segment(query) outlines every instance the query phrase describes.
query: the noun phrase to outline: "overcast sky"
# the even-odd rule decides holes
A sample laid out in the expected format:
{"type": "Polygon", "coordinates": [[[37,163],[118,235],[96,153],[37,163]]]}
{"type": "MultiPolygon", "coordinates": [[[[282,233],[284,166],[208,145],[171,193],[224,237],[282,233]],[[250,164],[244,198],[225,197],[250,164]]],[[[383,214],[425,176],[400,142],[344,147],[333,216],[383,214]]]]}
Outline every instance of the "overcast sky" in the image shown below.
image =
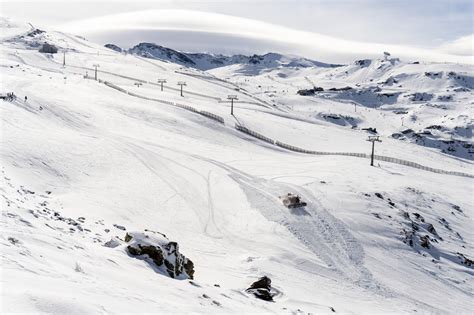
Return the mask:
{"type": "MultiPolygon", "coordinates": [[[[266,48],[265,36],[270,35],[269,41],[275,42],[277,34],[268,32],[272,25],[285,27],[279,30],[281,36],[299,36],[300,40],[313,33],[353,42],[408,46],[414,48],[434,48],[450,54],[472,56],[473,13],[474,8],[473,1],[455,0],[316,0],[307,1],[285,0],[252,1],[248,0],[192,1],[83,1],[9,1],[1,0],[1,15],[31,22],[39,27],[60,28],[68,26],[67,31],[73,31],[92,40],[102,42],[116,42],[127,47],[141,41],[158,41],[173,48],[189,50],[195,49],[201,50],[208,46],[210,52],[237,52],[239,45],[245,53],[260,40],[262,45],[254,47],[257,53],[266,48]],[[242,37],[250,37],[240,32],[242,24],[255,26],[255,31],[268,35],[253,38],[248,42],[242,41],[242,37]],[[141,23],[141,14],[153,11],[157,14],[149,19],[157,21],[156,25],[144,27],[141,23]],[[229,34],[232,26],[236,31],[231,34],[235,39],[231,43],[223,40],[221,30],[229,34]],[[117,20],[110,17],[118,14],[127,13],[141,11],[135,15],[122,15],[117,20]],[[198,39],[206,39],[197,45],[189,43],[198,39]],[[125,21],[136,20],[132,23],[126,23],[128,28],[122,27],[125,21]],[[231,49],[218,48],[230,44],[231,49]],[[101,22],[104,15],[109,24],[101,22]],[[88,21],[84,25],[84,19],[97,18],[88,21]],[[216,20],[220,23],[214,23],[206,19],[216,20]],[[192,11],[196,14],[185,15],[192,11]],[[203,12],[216,14],[199,14],[203,12]],[[201,21],[205,26],[198,25],[201,21]]],[[[285,46],[282,42],[275,46],[269,45],[268,50],[285,46]]],[[[322,38],[309,36],[308,40],[319,40],[322,38]]],[[[299,53],[295,47],[291,52],[299,53]]]]}

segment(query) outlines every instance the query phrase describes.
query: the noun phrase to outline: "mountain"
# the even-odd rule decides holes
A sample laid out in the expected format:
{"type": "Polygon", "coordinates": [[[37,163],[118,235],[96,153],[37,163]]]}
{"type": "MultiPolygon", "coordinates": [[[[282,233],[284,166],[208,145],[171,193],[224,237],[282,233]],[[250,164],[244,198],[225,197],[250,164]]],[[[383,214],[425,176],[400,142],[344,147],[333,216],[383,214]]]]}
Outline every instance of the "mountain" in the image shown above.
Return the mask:
{"type": "MultiPolygon", "coordinates": [[[[163,60],[121,53],[70,34],[1,22],[0,63],[2,70],[0,112],[1,125],[0,248],[2,259],[1,313],[50,313],[73,314],[122,313],[304,314],[349,313],[463,314],[472,312],[473,234],[473,161],[465,145],[472,145],[472,66],[452,63],[409,62],[393,58],[361,60],[339,67],[273,67],[258,71],[252,63],[237,63],[204,71],[163,60]],[[372,145],[367,138],[378,134],[380,142],[375,142],[374,166],[370,166],[372,145]],[[39,52],[44,44],[55,46],[59,53],[39,52]],[[232,114],[228,94],[236,95],[232,114]],[[157,78],[167,79],[162,90],[157,78]],[[285,202],[299,200],[299,208],[285,202]],[[182,95],[179,82],[186,82],[182,95]]],[[[182,58],[170,51],[170,58],[182,58]]]]}
{"type": "MultiPolygon", "coordinates": [[[[152,43],[141,43],[129,49],[127,53],[135,54],[143,57],[167,61],[202,70],[207,70],[237,64],[244,64],[252,66],[256,68],[296,67],[335,67],[339,65],[327,64],[300,57],[290,56],[274,53],[269,53],[262,55],[251,55],[253,56],[237,55],[227,56],[218,54],[196,53],[187,53],[178,51],[152,43]]],[[[106,47],[116,50],[117,45],[107,44],[106,47]]]]}

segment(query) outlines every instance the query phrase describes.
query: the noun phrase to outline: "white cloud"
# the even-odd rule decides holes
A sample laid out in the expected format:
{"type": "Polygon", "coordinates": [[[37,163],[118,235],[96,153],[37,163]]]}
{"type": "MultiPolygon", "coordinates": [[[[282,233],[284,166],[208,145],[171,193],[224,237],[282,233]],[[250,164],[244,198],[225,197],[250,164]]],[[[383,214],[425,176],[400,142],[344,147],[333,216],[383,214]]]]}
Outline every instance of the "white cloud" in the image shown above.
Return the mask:
{"type": "Polygon", "coordinates": [[[129,45],[136,44],[138,39],[143,40],[149,38],[160,41],[160,34],[167,35],[169,44],[171,31],[176,35],[172,42],[172,48],[192,50],[193,48],[201,50],[203,46],[213,47],[214,52],[224,52],[224,48],[219,51],[219,47],[223,47],[231,41],[235,45],[243,47],[242,52],[248,52],[252,47],[244,47],[258,45],[255,49],[260,51],[263,47],[257,43],[263,41],[269,50],[278,49],[278,52],[291,53],[330,62],[348,62],[358,58],[381,56],[383,51],[390,51],[393,56],[409,59],[468,63],[472,63],[472,59],[468,56],[447,50],[426,49],[399,45],[370,43],[347,40],[306,31],[301,31],[252,19],[214,13],[188,10],[147,10],[111,15],[77,21],[57,26],[57,30],[62,30],[82,35],[94,40],[105,42],[113,38],[123,44],[129,45]],[[187,42],[180,43],[180,38],[188,38],[187,42]],[[195,45],[190,43],[189,38],[194,38],[195,45]],[[119,34],[124,34],[122,39],[119,34]]]}
{"type": "Polygon", "coordinates": [[[471,56],[471,58],[474,54],[474,34],[469,35],[461,37],[453,41],[444,44],[439,47],[439,50],[446,53],[451,54],[462,56],[471,56]]]}

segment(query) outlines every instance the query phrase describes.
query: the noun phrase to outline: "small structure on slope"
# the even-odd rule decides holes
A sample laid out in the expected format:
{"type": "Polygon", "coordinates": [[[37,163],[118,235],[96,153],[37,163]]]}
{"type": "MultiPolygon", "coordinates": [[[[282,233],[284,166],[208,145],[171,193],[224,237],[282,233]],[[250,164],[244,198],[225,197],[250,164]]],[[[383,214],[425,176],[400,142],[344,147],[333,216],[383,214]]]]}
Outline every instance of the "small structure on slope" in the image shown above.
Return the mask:
{"type": "Polygon", "coordinates": [[[45,43],[40,47],[39,52],[44,53],[49,53],[54,54],[58,52],[58,48],[57,47],[53,45],[48,43],[45,43]]]}

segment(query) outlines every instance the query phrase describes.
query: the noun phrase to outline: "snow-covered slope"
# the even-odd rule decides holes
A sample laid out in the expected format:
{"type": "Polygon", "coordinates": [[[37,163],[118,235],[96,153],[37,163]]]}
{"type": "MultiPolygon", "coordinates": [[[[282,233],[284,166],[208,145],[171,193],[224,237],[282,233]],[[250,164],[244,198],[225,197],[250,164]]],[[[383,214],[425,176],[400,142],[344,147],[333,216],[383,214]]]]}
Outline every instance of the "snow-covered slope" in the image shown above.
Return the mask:
{"type": "MultiPolygon", "coordinates": [[[[254,71],[271,68],[282,67],[335,67],[338,65],[333,65],[307,59],[302,57],[290,56],[274,53],[269,53],[262,55],[254,55],[250,56],[240,55],[234,55],[230,56],[201,53],[187,53],[178,51],[152,43],[141,43],[127,50],[130,53],[149,58],[158,59],[163,61],[167,61],[202,70],[207,70],[237,64],[241,64],[254,71]]],[[[106,47],[116,50],[117,45],[107,44],[106,47]]]]}
{"type": "Polygon", "coordinates": [[[374,60],[358,60],[352,64],[335,68],[283,68],[271,69],[253,76],[242,76],[242,70],[245,66],[235,65],[211,70],[210,73],[234,83],[243,89],[269,102],[280,105],[302,114],[306,119],[327,121],[345,128],[360,130],[366,128],[375,128],[378,134],[442,151],[444,153],[472,161],[474,154],[472,138],[472,115],[474,79],[474,67],[466,65],[443,63],[405,62],[393,58],[374,60]],[[298,90],[302,94],[310,94],[306,96],[298,95],[298,90]]]}
{"type": "MultiPolygon", "coordinates": [[[[1,313],[20,312],[76,313],[281,313],[285,314],[330,313],[418,313],[422,312],[467,313],[473,309],[470,260],[473,256],[472,211],[472,178],[439,174],[383,162],[372,168],[367,159],[344,156],[316,156],[297,153],[274,146],[236,131],[235,122],[290,144],[327,151],[370,152],[366,131],[338,125],[317,114],[340,113],[354,109],[346,103],[349,96],[337,92],[311,97],[296,96],[297,89],[311,87],[308,80],[326,88],[379,82],[374,74],[364,77],[359,66],[332,69],[310,68],[281,68],[253,76],[241,76],[238,64],[217,69],[211,74],[171,63],[118,53],[74,36],[58,32],[38,32],[20,28],[1,43],[1,93],[15,92],[17,100],[1,102],[2,213],[0,242],[2,259],[1,313]],[[112,246],[110,240],[125,239],[126,232],[147,230],[165,234],[167,239],[179,243],[179,251],[194,262],[194,279],[173,279],[146,260],[129,256],[126,245],[112,246]],[[261,301],[245,291],[252,282],[265,275],[271,278],[276,294],[273,302],[261,301]],[[296,209],[285,208],[278,197],[290,192],[299,193],[309,206],[296,209]],[[175,104],[182,104],[223,117],[223,124],[175,104]],[[41,54],[37,48],[45,42],[58,46],[58,54],[41,54]],[[238,94],[232,117],[226,95],[238,94]],[[177,90],[177,81],[186,81],[183,98],[177,90]],[[156,84],[157,78],[167,78],[164,91],[156,84]],[[98,81],[93,80],[93,65],[99,64],[98,81]],[[64,68],[62,49],[67,49],[64,68]]],[[[391,137],[397,116],[381,106],[361,102],[356,114],[361,126],[375,126],[384,141],[376,146],[377,153],[394,156],[433,167],[473,174],[471,161],[391,137]]],[[[438,110],[453,118],[469,112],[460,97],[469,98],[471,92],[462,92],[447,110],[406,101],[399,105],[417,111],[420,124],[437,120],[438,110]]],[[[470,74],[471,68],[460,65],[420,65],[421,73],[442,69],[444,82],[446,70],[470,74]]],[[[423,87],[419,92],[429,92],[431,84],[423,87]]],[[[391,75],[402,73],[398,65],[391,75]]]]}

